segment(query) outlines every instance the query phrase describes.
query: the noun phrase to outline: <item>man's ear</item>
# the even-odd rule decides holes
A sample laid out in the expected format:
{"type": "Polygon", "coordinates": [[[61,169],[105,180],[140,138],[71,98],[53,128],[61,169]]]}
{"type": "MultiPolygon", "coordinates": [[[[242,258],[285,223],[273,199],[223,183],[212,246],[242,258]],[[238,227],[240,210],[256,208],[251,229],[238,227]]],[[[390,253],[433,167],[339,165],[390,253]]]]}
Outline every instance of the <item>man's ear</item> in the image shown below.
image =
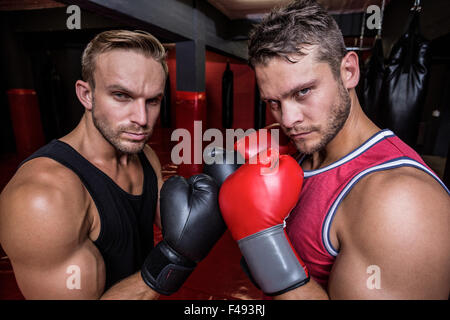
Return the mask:
{"type": "Polygon", "coordinates": [[[78,98],[81,103],[86,109],[87,110],[91,111],[92,109],[93,91],[90,86],[89,83],[81,80],[78,80],[75,85],[76,89],[76,94],[78,98]]]}
{"type": "Polygon", "coordinates": [[[349,51],[342,60],[341,65],[341,77],[345,88],[352,89],[356,87],[359,81],[360,77],[359,61],[358,56],[354,51],[349,51]]]}

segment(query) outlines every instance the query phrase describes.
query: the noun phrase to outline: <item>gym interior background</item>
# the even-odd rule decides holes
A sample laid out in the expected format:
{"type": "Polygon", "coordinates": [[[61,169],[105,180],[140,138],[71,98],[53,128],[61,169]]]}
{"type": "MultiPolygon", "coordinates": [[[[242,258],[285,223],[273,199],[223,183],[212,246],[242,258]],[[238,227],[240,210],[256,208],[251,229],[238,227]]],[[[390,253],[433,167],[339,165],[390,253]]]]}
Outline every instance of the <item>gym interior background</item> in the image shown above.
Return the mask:
{"type": "MultiPolygon", "coordinates": [[[[286,1],[259,1],[233,0],[146,0],[124,1],[92,0],[63,1],[43,0],[0,0],[0,191],[14,174],[19,162],[43,144],[67,134],[77,125],[84,110],[75,95],[74,82],[81,78],[81,54],[87,43],[99,32],[112,29],[139,29],[149,31],[161,41],[168,51],[169,79],[159,121],[149,143],[158,153],[166,176],[173,174],[189,175],[200,170],[199,166],[175,166],[170,161],[170,151],[174,144],[170,139],[171,133],[176,128],[192,129],[193,120],[202,120],[202,130],[210,128],[257,129],[274,123],[274,119],[259,99],[253,70],[247,65],[247,34],[251,27],[272,6],[286,1]],[[67,11],[71,4],[80,9],[80,28],[69,29],[68,20],[74,11],[67,11]]],[[[421,0],[418,16],[420,34],[428,47],[426,81],[420,87],[421,96],[416,96],[408,111],[389,110],[382,102],[376,105],[364,98],[365,83],[376,81],[376,73],[385,75],[391,53],[407,30],[418,4],[418,0],[348,0],[344,1],[320,0],[322,4],[332,13],[341,28],[348,48],[359,53],[363,78],[357,90],[365,110],[379,125],[390,124],[395,132],[402,131],[409,143],[450,188],[450,164],[448,160],[450,145],[450,0],[421,0]],[[384,8],[381,30],[367,28],[367,7],[374,4],[384,8]],[[408,114],[402,128],[395,128],[396,123],[382,117],[388,115],[395,117],[396,112],[408,114]]],[[[258,299],[262,297],[259,291],[249,282],[239,266],[240,252],[229,234],[225,233],[210,255],[203,261],[178,293],[166,299],[258,299]]],[[[0,299],[23,299],[17,287],[9,260],[0,247],[0,299]]],[[[383,97],[387,95],[380,89],[374,97],[383,97]]]]}

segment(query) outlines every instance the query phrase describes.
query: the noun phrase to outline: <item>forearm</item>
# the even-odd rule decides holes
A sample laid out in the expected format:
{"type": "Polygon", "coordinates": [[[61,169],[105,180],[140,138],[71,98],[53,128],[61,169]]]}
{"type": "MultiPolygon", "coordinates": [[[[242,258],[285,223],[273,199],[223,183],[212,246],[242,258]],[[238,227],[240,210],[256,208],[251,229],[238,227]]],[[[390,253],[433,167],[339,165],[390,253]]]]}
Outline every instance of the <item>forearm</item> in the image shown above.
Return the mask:
{"type": "Polygon", "coordinates": [[[143,281],[140,271],[119,282],[106,291],[99,299],[106,300],[157,300],[160,294],[153,290],[143,281]]]}
{"type": "Polygon", "coordinates": [[[330,299],[327,293],[316,281],[311,278],[308,283],[295,289],[274,297],[275,300],[328,300],[330,299]]]}

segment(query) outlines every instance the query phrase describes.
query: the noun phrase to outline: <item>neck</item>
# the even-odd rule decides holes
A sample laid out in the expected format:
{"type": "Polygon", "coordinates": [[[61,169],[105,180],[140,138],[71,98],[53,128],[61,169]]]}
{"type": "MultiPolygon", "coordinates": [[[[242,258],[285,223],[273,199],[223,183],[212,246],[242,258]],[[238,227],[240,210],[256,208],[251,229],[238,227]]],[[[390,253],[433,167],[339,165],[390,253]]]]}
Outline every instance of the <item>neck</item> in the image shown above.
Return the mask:
{"type": "Polygon", "coordinates": [[[106,140],[93,123],[92,117],[90,112],[86,111],[80,121],[76,128],[67,135],[61,138],[60,140],[69,144],[89,161],[101,165],[122,165],[126,166],[131,160],[135,158],[135,155],[129,154],[125,154],[119,151],[106,140]]]}
{"type": "Polygon", "coordinates": [[[351,102],[351,106],[348,118],[341,129],[333,139],[327,144],[325,148],[311,155],[310,160],[311,170],[315,170],[329,165],[343,157],[361,145],[377,132],[380,130],[364,113],[360,105],[354,89],[350,91],[351,102]]]}

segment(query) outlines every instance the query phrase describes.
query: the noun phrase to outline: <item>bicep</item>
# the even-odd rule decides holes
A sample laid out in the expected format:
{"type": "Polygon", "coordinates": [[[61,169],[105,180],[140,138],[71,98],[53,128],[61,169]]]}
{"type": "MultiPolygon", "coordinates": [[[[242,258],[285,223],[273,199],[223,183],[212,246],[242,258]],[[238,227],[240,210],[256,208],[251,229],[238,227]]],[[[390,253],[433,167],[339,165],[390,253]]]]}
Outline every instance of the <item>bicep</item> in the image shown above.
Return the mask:
{"type": "Polygon", "coordinates": [[[408,251],[404,249],[386,248],[382,249],[375,244],[368,250],[377,250],[384,251],[376,254],[370,251],[360,252],[356,249],[340,252],[333,267],[330,277],[328,291],[331,299],[442,299],[448,297],[448,262],[443,260],[444,255],[433,255],[422,248],[416,251],[412,246],[408,251]]]}
{"type": "Polygon", "coordinates": [[[331,299],[384,299],[395,298],[392,291],[388,288],[391,281],[387,279],[389,274],[385,274],[385,270],[382,259],[374,261],[367,254],[359,253],[357,249],[347,248],[349,249],[341,249],[333,266],[328,285],[328,293],[331,299]]]}
{"type": "Polygon", "coordinates": [[[22,293],[26,299],[98,299],[101,295],[103,291],[104,281],[104,264],[97,250],[92,243],[87,242],[76,248],[69,250],[65,254],[61,254],[54,251],[36,253],[32,256],[24,256],[20,254],[14,254],[10,257],[17,282],[22,293]]]}
{"type": "Polygon", "coordinates": [[[2,200],[1,213],[0,240],[5,251],[11,261],[18,285],[25,298],[30,299],[94,299],[99,297],[103,290],[104,282],[104,265],[100,254],[87,235],[87,227],[80,208],[66,199],[55,189],[54,192],[28,193],[18,192],[9,194],[7,199],[2,200]]]}

